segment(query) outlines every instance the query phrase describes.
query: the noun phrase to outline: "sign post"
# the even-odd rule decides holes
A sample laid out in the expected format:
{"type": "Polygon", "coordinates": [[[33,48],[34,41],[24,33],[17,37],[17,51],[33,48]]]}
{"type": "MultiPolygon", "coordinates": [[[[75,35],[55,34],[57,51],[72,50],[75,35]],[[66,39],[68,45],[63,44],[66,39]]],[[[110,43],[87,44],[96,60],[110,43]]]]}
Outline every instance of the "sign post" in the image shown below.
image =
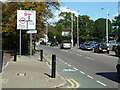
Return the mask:
{"type": "MultiPolygon", "coordinates": [[[[36,28],[36,11],[32,10],[21,10],[21,7],[20,10],[17,10],[17,29],[20,29],[20,51],[19,49],[20,53],[20,57],[21,55],[21,30],[35,30],[36,28]]],[[[30,57],[32,54],[32,32],[30,35],[30,57]]]]}

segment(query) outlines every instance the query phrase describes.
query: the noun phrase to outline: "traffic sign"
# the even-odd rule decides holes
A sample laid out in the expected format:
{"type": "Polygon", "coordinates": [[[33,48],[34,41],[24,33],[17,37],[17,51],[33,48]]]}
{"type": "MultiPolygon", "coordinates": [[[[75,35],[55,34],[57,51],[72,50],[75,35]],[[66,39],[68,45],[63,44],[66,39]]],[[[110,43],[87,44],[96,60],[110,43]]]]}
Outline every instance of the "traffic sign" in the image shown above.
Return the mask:
{"type": "Polygon", "coordinates": [[[37,30],[30,30],[25,33],[29,34],[36,34],[37,32],[37,30]]]}
{"type": "Polygon", "coordinates": [[[27,30],[30,29],[28,30],[32,29],[36,29],[36,11],[32,10],[17,10],[17,29],[26,30],[27,30]]]}

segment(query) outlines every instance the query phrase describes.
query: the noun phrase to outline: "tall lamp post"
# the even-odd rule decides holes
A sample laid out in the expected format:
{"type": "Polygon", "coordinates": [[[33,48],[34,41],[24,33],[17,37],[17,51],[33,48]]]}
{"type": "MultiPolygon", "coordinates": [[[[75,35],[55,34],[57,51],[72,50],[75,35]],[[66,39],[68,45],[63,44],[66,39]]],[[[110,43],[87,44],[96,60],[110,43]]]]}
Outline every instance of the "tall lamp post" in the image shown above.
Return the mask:
{"type": "Polygon", "coordinates": [[[109,45],[108,42],[108,17],[109,13],[108,15],[108,9],[101,8],[102,10],[106,10],[107,15],[106,16],[106,34],[107,46],[109,45]]]}
{"type": "MultiPolygon", "coordinates": [[[[78,14],[77,21],[77,45],[79,49],[79,26],[78,28],[79,24],[78,26],[79,15],[78,14]]],[[[79,14],[79,9],[78,12],[79,14]]]]}
{"type": "Polygon", "coordinates": [[[71,42],[73,48],[73,13],[71,13],[71,42]]]}

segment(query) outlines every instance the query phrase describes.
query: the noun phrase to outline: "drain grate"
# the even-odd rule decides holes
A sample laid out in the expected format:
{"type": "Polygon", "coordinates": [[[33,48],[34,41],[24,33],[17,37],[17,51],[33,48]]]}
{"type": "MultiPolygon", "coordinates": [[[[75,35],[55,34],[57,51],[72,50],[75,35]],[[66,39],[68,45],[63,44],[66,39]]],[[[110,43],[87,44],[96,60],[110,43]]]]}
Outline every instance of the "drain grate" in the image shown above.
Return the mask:
{"type": "Polygon", "coordinates": [[[26,73],[17,73],[16,76],[26,76],[26,73]]]}

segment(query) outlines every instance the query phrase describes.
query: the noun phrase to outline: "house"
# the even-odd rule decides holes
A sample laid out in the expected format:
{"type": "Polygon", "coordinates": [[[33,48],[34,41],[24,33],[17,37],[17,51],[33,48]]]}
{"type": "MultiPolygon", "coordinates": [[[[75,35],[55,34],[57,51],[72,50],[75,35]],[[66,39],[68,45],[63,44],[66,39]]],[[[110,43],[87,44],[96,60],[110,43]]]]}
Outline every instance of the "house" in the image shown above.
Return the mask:
{"type": "Polygon", "coordinates": [[[62,36],[66,36],[71,35],[71,29],[63,29],[62,34],[62,36]]]}

